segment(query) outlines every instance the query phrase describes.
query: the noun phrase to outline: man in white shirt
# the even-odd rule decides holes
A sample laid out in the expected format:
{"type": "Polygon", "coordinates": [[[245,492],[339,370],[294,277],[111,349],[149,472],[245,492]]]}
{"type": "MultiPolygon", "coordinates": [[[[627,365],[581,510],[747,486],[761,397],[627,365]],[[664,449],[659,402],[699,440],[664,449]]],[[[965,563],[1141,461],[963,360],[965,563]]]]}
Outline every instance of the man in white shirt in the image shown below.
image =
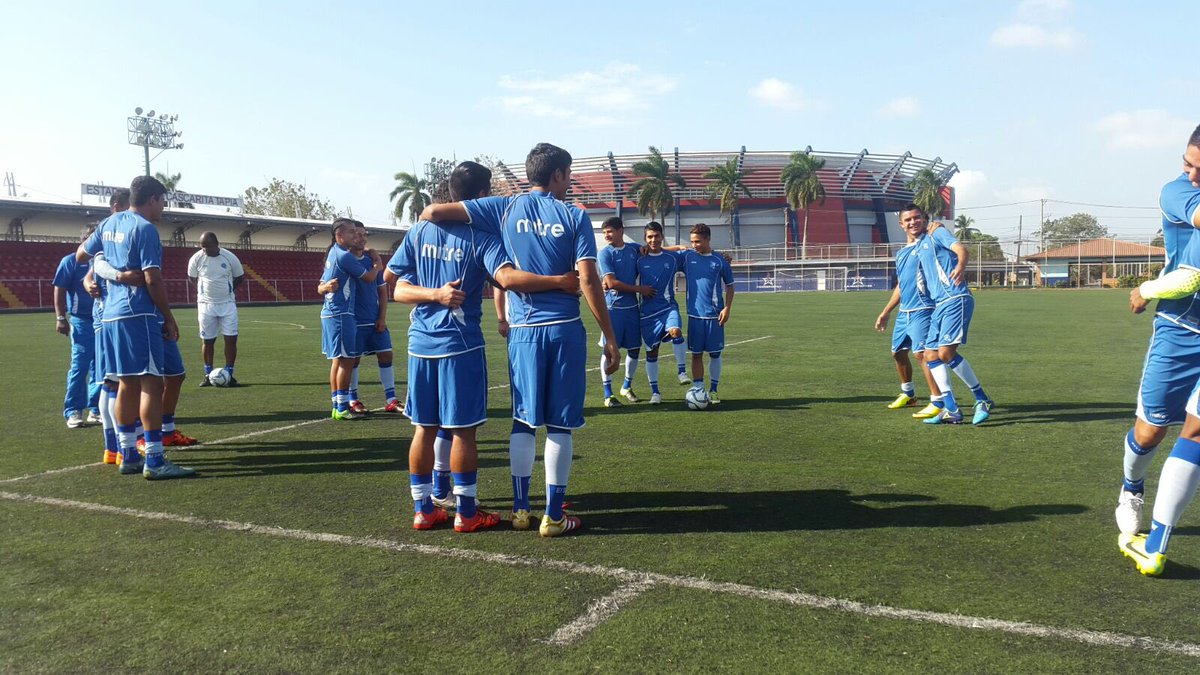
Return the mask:
{"type": "Polygon", "coordinates": [[[201,248],[189,260],[188,275],[197,288],[197,308],[205,376],[200,383],[200,387],[211,386],[209,376],[213,370],[214,344],[218,333],[224,336],[225,369],[229,376],[229,386],[237,386],[237,381],[233,376],[237,352],[238,318],[234,292],[244,280],[244,269],[237,257],[231,252],[220,247],[215,232],[205,232],[200,238],[201,248]]]}

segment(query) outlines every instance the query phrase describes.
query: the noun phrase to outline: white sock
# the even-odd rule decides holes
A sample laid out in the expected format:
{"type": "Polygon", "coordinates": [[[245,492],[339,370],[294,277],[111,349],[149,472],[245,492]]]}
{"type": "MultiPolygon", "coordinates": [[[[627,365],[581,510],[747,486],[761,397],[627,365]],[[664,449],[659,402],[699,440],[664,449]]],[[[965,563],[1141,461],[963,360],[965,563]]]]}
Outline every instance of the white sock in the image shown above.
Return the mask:
{"type": "MultiPolygon", "coordinates": [[[[357,393],[359,385],[359,367],[355,366],[352,371],[350,383],[349,390],[357,393]]],[[[357,398],[356,396],[351,398],[357,398]]]]}
{"type": "Polygon", "coordinates": [[[116,429],[117,425],[116,420],[116,408],[117,396],[114,391],[114,395],[110,395],[107,400],[107,413],[111,424],[111,428],[116,429]]]}
{"type": "Polygon", "coordinates": [[[546,472],[546,484],[563,486],[567,485],[572,464],[573,456],[573,436],[568,433],[548,433],[545,446],[544,457],[546,472]]]}
{"type": "Polygon", "coordinates": [[[382,386],[385,392],[393,392],[392,399],[388,400],[389,404],[393,398],[394,399],[395,383],[395,376],[394,365],[385,366],[379,366],[380,377],[382,386]]]}
{"type": "Polygon", "coordinates": [[[1173,528],[1177,524],[1184,510],[1195,496],[1200,478],[1200,465],[1172,456],[1165,461],[1160,477],[1156,495],[1154,501],[1153,520],[1173,528]]]}
{"type": "Polygon", "coordinates": [[[911,380],[906,382],[901,383],[901,389],[902,393],[906,395],[911,397],[915,395],[915,388],[911,380]]]}
{"type": "Polygon", "coordinates": [[[530,477],[536,456],[536,438],[535,434],[519,433],[511,433],[510,438],[510,445],[509,450],[511,475],[518,477],[530,477]]]}
{"type": "Polygon", "coordinates": [[[678,342],[673,342],[673,350],[677,367],[681,367],[685,366],[686,354],[686,344],[683,340],[678,342]]]}
{"type": "Polygon", "coordinates": [[[659,375],[659,363],[657,360],[653,361],[646,361],[646,370],[648,381],[652,384],[657,384],[659,375]]]}
{"type": "Polygon", "coordinates": [[[967,360],[959,354],[957,357],[958,362],[952,369],[957,376],[971,389],[974,390],[980,386],[978,378],[967,360]]]}
{"type": "Polygon", "coordinates": [[[638,368],[639,359],[634,358],[627,355],[625,362],[625,378],[631,382],[638,368]]]}
{"type": "Polygon", "coordinates": [[[1144,480],[1157,451],[1157,446],[1149,448],[1141,448],[1142,454],[1137,453],[1131,446],[1132,432],[1128,432],[1123,443],[1123,454],[1124,478],[1132,483],[1137,483],[1144,480]]]}
{"type": "Polygon", "coordinates": [[[602,379],[602,384],[610,386],[612,381],[611,374],[606,372],[607,362],[607,357],[602,353],[600,360],[600,371],[602,379]]]}
{"type": "Polygon", "coordinates": [[[434,442],[434,472],[447,472],[451,470],[450,465],[450,460],[452,444],[452,439],[448,439],[437,436],[434,442]]]}
{"type": "Polygon", "coordinates": [[[115,430],[116,426],[111,413],[112,404],[110,402],[110,397],[109,393],[106,389],[102,388],[99,394],[97,406],[99,410],[102,424],[102,429],[106,430],[113,429],[115,430]]]}
{"type": "Polygon", "coordinates": [[[723,357],[717,357],[715,358],[710,358],[709,365],[709,377],[710,383],[719,383],[721,376],[723,357]]]}

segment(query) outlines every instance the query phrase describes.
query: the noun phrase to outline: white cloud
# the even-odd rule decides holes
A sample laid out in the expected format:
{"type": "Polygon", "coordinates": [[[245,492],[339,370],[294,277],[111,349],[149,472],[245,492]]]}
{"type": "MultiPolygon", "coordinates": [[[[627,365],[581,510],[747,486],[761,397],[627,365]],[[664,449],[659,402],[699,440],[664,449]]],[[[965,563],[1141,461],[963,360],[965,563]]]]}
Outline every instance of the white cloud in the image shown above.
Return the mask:
{"type": "Polygon", "coordinates": [[[804,97],[802,92],[792,84],[775,78],[766,78],[750,89],[749,94],[757,101],[766,106],[792,111],[800,111],[810,108],[812,103],[804,97]]]}
{"type": "Polygon", "coordinates": [[[876,111],[877,115],[884,117],[917,117],[922,111],[920,103],[915,97],[908,96],[894,99],[888,102],[876,111]]]}
{"type": "Polygon", "coordinates": [[[1060,18],[1071,6],[1070,0],[1024,0],[1017,6],[1017,15],[1023,19],[1040,22],[1060,18]]]}
{"type": "Polygon", "coordinates": [[[632,115],[650,109],[655,100],[674,91],[677,85],[673,78],[644,72],[637,64],[611,63],[596,71],[582,71],[554,77],[544,77],[537,74],[515,75],[502,75],[497,84],[499,88],[510,93],[493,100],[508,112],[527,117],[557,119],[579,127],[594,127],[613,126],[630,122],[632,115]]]}
{"type": "Polygon", "coordinates": [[[1091,126],[1092,130],[1106,137],[1109,149],[1117,150],[1143,150],[1185,145],[1188,135],[1194,127],[1192,120],[1188,120],[1159,109],[1139,109],[1139,110],[1115,112],[1097,121],[1091,126]]]}
{"type": "Polygon", "coordinates": [[[1055,28],[1050,28],[1037,24],[1016,22],[997,28],[991,35],[991,44],[1002,47],[1025,47],[1038,48],[1047,47],[1066,50],[1076,48],[1082,41],[1082,35],[1069,27],[1055,28]]]}
{"type": "Polygon", "coordinates": [[[955,190],[955,201],[957,206],[975,206],[993,203],[994,199],[994,193],[984,172],[978,170],[962,169],[951,178],[949,185],[955,190]]]}

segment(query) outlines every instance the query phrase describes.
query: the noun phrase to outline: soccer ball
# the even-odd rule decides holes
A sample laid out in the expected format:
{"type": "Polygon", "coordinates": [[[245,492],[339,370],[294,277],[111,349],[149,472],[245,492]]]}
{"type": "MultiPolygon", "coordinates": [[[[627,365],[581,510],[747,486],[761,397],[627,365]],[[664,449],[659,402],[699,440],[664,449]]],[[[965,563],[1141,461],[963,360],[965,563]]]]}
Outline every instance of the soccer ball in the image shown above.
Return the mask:
{"type": "Polygon", "coordinates": [[[211,384],[218,387],[224,387],[228,385],[231,379],[229,372],[223,368],[214,369],[208,376],[208,379],[211,384]]]}
{"type": "Polygon", "coordinates": [[[689,409],[694,410],[704,410],[709,404],[709,400],[708,395],[704,389],[690,388],[685,395],[685,401],[689,409]]]}

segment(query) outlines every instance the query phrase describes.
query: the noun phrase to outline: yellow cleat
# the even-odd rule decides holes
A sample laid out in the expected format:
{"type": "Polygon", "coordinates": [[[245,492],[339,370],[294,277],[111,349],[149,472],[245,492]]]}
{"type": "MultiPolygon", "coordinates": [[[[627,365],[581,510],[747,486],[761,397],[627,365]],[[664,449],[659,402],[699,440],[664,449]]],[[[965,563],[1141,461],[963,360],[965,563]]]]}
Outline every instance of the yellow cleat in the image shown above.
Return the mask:
{"type": "Polygon", "coordinates": [[[531,515],[529,510],[521,509],[512,512],[511,517],[512,528],[515,530],[528,530],[531,526],[531,515]]]}
{"type": "Polygon", "coordinates": [[[544,515],[539,528],[539,533],[541,537],[553,537],[563,535],[577,530],[581,528],[581,520],[577,517],[564,514],[563,519],[556,521],[550,519],[548,515],[544,515]]]}
{"type": "Polygon", "coordinates": [[[895,400],[888,404],[888,409],[898,409],[906,407],[914,406],[918,403],[916,398],[903,393],[901,393],[895,400]]]}
{"type": "Polygon", "coordinates": [[[1147,535],[1137,534],[1133,535],[1121,534],[1119,538],[1119,546],[1124,556],[1134,561],[1137,568],[1142,575],[1149,576],[1160,576],[1164,570],[1166,559],[1162,553],[1149,553],[1145,550],[1147,535]]]}
{"type": "Polygon", "coordinates": [[[915,419],[928,419],[934,417],[940,413],[942,409],[936,406],[931,402],[919,411],[910,415],[915,419]]]}

